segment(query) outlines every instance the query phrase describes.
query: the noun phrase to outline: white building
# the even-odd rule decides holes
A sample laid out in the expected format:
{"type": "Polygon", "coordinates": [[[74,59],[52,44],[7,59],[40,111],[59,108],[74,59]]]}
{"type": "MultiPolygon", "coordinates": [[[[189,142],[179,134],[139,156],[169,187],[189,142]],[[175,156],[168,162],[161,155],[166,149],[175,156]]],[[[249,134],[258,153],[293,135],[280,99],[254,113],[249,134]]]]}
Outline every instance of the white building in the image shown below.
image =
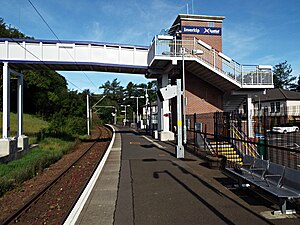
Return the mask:
{"type": "Polygon", "coordinates": [[[300,92],[286,90],[279,88],[274,89],[270,89],[266,91],[266,94],[260,94],[255,96],[252,101],[253,105],[253,110],[254,108],[253,115],[254,117],[267,116],[268,120],[269,126],[279,125],[291,123],[300,122],[300,92]]]}

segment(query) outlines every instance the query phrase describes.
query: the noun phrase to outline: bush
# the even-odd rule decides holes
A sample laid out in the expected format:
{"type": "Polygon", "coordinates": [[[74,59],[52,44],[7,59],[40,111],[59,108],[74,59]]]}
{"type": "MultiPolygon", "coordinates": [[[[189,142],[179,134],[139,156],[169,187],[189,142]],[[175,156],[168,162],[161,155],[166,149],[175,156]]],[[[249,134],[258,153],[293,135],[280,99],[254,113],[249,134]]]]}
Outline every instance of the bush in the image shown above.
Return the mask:
{"type": "Polygon", "coordinates": [[[72,136],[77,136],[86,133],[86,119],[80,117],[68,116],[70,117],[65,117],[60,113],[55,113],[52,118],[50,122],[49,129],[50,133],[53,132],[58,134],[59,133],[72,136]]]}
{"type": "Polygon", "coordinates": [[[0,196],[1,196],[8,191],[23,183],[25,181],[33,177],[60,159],[63,155],[67,153],[74,143],[69,141],[65,141],[55,138],[45,138],[40,144],[38,148],[34,149],[27,154],[22,158],[18,160],[12,161],[6,164],[0,164],[0,196]]]}
{"type": "Polygon", "coordinates": [[[67,134],[76,135],[82,135],[86,133],[86,120],[82,118],[78,117],[70,117],[66,119],[65,130],[67,134]]]}

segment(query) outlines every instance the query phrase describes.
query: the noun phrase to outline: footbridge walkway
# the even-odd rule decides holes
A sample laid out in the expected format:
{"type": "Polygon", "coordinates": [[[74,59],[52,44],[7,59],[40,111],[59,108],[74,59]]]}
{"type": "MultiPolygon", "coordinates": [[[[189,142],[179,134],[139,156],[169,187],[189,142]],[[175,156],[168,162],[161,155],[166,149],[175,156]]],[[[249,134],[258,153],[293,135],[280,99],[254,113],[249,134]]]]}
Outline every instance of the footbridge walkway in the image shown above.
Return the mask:
{"type": "Polygon", "coordinates": [[[78,41],[39,40],[4,38],[0,38],[0,62],[5,62],[9,63],[9,67],[15,69],[49,69],[67,71],[96,71],[113,72],[126,73],[145,74],[148,66],[147,61],[148,47],[142,46],[116,44],[95,42],[78,41]]]}

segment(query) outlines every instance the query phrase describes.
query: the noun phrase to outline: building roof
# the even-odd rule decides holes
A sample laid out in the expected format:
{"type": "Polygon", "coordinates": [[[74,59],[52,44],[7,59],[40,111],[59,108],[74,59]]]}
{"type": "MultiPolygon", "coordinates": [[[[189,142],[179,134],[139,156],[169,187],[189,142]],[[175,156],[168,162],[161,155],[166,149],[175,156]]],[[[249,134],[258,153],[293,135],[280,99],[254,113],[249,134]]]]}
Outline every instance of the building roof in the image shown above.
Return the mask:
{"type": "Polygon", "coordinates": [[[169,33],[170,35],[174,35],[174,33],[178,28],[180,24],[180,21],[183,20],[188,21],[186,20],[193,21],[198,21],[217,22],[221,22],[226,18],[223,16],[216,16],[204,15],[186,14],[179,14],[175,20],[172,25],[169,29],[169,33]]]}
{"type": "Polygon", "coordinates": [[[199,21],[206,21],[217,22],[221,22],[226,18],[223,16],[216,16],[202,15],[186,14],[179,14],[175,20],[173,24],[173,25],[180,22],[180,20],[184,20],[199,21]]]}
{"type": "Polygon", "coordinates": [[[285,90],[281,88],[273,88],[275,89],[270,89],[266,91],[266,94],[258,94],[256,98],[255,96],[253,99],[253,102],[257,102],[259,101],[264,102],[268,101],[285,100],[299,100],[300,102],[300,92],[285,90]]]}

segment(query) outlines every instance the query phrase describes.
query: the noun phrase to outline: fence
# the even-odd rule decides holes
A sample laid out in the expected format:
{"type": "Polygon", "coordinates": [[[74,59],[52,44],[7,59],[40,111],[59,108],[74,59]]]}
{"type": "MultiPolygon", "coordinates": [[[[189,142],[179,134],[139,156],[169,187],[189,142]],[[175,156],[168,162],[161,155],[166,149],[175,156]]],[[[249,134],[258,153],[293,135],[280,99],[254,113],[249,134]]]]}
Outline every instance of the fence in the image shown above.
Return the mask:
{"type": "MultiPolygon", "coordinates": [[[[222,113],[218,112],[216,113],[187,115],[187,146],[200,154],[210,154],[218,156],[225,153],[221,151],[226,145],[227,151],[230,145],[235,151],[237,155],[227,155],[228,160],[234,162],[233,158],[241,157],[246,154],[270,160],[272,162],[296,169],[300,170],[300,133],[298,132],[283,134],[276,134],[265,130],[264,135],[255,137],[250,139],[243,131],[243,130],[246,125],[246,121],[242,114],[238,115],[231,113],[222,113]]],[[[264,129],[268,126],[266,122],[263,127],[264,129]]],[[[263,119],[267,120],[267,117],[263,119]]]]}

